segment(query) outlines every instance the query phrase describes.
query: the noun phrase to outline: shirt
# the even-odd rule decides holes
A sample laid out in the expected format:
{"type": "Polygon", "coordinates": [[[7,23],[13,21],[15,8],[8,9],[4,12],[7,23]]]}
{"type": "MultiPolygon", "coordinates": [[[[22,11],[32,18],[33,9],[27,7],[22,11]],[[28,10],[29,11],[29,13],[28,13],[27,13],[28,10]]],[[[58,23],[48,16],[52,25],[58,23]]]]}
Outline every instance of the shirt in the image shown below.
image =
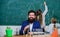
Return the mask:
{"type": "Polygon", "coordinates": [[[30,25],[30,32],[32,32],[33,23],[28,24],[30,25]]]}

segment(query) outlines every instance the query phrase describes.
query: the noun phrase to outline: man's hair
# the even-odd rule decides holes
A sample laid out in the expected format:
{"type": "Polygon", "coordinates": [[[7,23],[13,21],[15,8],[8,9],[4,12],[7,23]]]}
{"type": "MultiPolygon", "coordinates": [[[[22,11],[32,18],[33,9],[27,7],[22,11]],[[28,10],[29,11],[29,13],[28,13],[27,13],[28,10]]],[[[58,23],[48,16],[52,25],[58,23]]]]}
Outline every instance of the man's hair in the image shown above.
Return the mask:
{"type": "Polygon", "coordinates": [[[31,10],[28,12],[28,16],[30,13],[34,13],[35,16],[36,14],[37,13],[33,10],[31,10]]]}

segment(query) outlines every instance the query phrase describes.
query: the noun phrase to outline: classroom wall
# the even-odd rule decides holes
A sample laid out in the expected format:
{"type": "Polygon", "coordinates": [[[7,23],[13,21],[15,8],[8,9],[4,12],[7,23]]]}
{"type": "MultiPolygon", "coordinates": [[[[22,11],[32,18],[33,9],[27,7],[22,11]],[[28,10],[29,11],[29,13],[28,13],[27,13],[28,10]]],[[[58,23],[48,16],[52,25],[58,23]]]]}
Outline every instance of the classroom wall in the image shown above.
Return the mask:
{"type": "MultiPolygon", "coordinates": [[[[37,11],[39,9],[43,10],[41,11],[44,12],[44,3],[43,5],[44,1],[45,0],[0,0],[0,25],[21,25],[24,20],[26,20],[28,15],[28,11],[31,10],[37,11]]],[[[46,24],[49,24],[52,17],[55,17],[60,24],[60,15],[59,17],[60,13],[60,0],[46,0],[46,1],[48,8],[48,13],[46,15],[46,24]]]]}

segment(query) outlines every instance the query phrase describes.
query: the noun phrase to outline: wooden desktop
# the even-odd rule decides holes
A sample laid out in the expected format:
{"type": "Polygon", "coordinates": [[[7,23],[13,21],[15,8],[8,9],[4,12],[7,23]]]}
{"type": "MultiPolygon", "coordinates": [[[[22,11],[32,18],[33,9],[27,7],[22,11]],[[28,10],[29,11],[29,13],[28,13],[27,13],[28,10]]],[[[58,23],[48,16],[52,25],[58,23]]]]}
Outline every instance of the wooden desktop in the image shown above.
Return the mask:
{"type": "MultiPolygon", "coordinates": [[[[51,35],[31,35],[33,36],[27,35],[17,35],[19,36],[17,36],[15,35],[11,37],[51,37],[51,35]]],[[[57,36],[60,37],[60,35],[57,36]]],[[[4,37],[6,37],[5,35],[4,37]]]]}

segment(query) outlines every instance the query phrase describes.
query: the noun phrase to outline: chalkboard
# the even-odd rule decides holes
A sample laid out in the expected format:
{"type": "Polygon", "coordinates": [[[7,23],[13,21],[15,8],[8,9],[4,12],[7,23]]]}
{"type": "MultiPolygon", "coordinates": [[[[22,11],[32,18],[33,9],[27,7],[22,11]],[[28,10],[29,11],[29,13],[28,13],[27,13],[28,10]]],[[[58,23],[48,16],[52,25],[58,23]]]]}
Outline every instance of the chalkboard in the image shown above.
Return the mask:
{"type": "MultiPolygon", "coordinates": [[[[27,20],[28,18],[28,11],[31,10],[38,11],[36,10],[41,9],[43,13],[44,9],[44,3],[43,5],[44,1],[45,0],[0,0],[0,25],[21,25],[23,21],[27,20]]],[[[48,8],[48,12],[46,16],[46,24],[49,24],[50,23],[50,19],[54,16],[55,17],[59,20],[57,21],[60,22],[60,0],[46,0],[46,1],[48,8]]]]}

